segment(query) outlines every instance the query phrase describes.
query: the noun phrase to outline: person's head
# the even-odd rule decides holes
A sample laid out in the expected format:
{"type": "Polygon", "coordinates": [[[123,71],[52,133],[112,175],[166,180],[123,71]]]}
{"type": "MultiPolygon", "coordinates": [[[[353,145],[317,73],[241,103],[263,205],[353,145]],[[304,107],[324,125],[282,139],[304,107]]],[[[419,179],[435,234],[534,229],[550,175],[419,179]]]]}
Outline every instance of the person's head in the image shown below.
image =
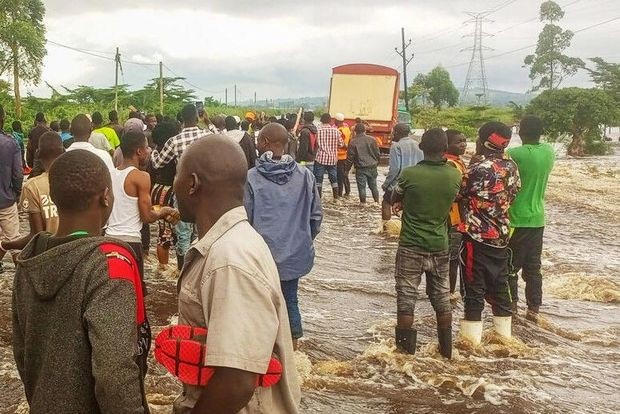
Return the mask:
{"type": "Polygon", "coordinates": [[[275,122],[279,121],[277,120],[279,119],[274,116],[270,116],[267,121],[270,123],[275,122]]]}
{"type": "Polygon", "coordinates": [[[331,116],[329,113],[323,113],[320,118],[320,122],[323,124],[330,124],[331,122],[332,117],[331,116]]]}
{"type": "Polygon", "coordinates": [[[92,123],[94,128],[96,128],[102,125],[103,123],[103,118],[101,113],[99,112],[94,112],[92,115],[92,123]]]}
{"type": "Polygon", "coordinates": [[[131,111],[129,114],[128,119],[136,118],[138,119],[142,119],[142,116],[140,112],[138,111],[131,111]]]}
{"type": "Polygon", "coordinates": [[[182,109],[181,114],[183,123],[185,127],[193,127],[197,125],[197,111],[195,105],[190,103],[185,105],[182,109]]]}
{"type": "Polygon", "coordinates": [[[71,123],[71,133],[73,137],[75,142],[86,142],[89,140],[92,129],[92,124],[89,118],[84,114],[77,114],[73,119],[71,123]]]}
{"type": "Polygon", "coordinates": [[[60,135],[53,131],[48,131],[41,135],[37,152],[37,155],[46,171],[47,171],[54,160],[64,153],[64,149],[60,135]]]}
{"type": "Polygon", "coordinates": [[[366,132],[366,128],[364,124],[362,123],[357,123],[354,128],[354,131],[356,135],[362,135],[366,132]]]}
{"type": "Polygon", "coordinates": [[[46,124],[46,121],[45,116],[42,112],[38,112],[35,117],[35,123],[38,124],[46,124]]]}
{"type": "Polygon", "coordinates": [[[114,200],[110,175],[109,171],[105,164],[97,155],[85,150],[75,150],[64,153],[53,162],[49,170],[49,177],[50,195],[58,210],[60,223],[77,218],[78,215],[94,222],[101,228],[106,224],[111,213],[114,200]]]}
{"type": "Polygon", "coordinates": [[[129,133],[130,132],[134,132],[143,133],[145,126],[141,119],[135,118],[130,118],[124,123],[123,128],[123,134],[129,133]]]}
{"type": "Polygon", "coordinates": [[[12,129],[15,133],[16,132],[22,133],[22,126],[21,122],[16,120],[17,121],[13,121],[12,125],[12,129]]]}
{"type": "Polygon", "coordinates": [[[152,135],[153,142],[154,142],[158,149],[161,149],[165,144],[168,139],[176,135],[178,130],[177,121],[166,121],[157,124],[153,130],[152,135]]]}
{"type": "Polygon", "coordinates": [[[213,119],[213,124],[218,130],[222,130],[225,129],[225,117],[221,115],[216,115],[213,119]]]}
{"type": "Polygon", "coordinates": [[[409,136],[409,135],[411,131],[410,125],[407,123],[399,123],[394,126],[392,133],[392,140],[396,142],[405,137],[409,136]]]}
{"type": "Polygon", "coordinates": [[[343,125],[344,123],[345,118],[344,114],[340,113],[336,113],[336,114],[334,117],[335,121],[335,125],[339,127],[343,125]]]}
{"type": "Polygon", "coordinates": [[[58,121],[52,121],[50,124],[50,129],[55,132],[60,132],[60,126],[58,121]]]}
{"type": "Polygon", "coordinates": [[[155,116],[157,123],[158,124],[163,122],[164,120],[164,116],[162,114],[159,114],[155,115],[155,116]]]}
{"type": "Polygon", "coordinates": [[[249,131],[250,124],[251,123],[246,120],[242,120],[244,121],[241,121],[240,126],[241,130],[246,131],[246,132],[249,131]]]}
{"type": "Polygon", "coordinates": [[[68,119],[64,118],[60,121],[60,124],[59,124],[61,132],[69,132],[70,127],[70,123],[68,119]]]}
{"type": "Polygon", "coordinates": [[[246,120],[251,124],[252,123],[256,120],[256,114],[253,112],[249,111],[245,113],[244,118],[246,120]]]}
{"type": "Polygon", "coordinates": [[[123,134],[120,140],[120,146],[124,159],[127,160],[131,159],[135,161],[138,166],[144,166],[149,156],[148,145],[147,139],[143,132],[131,131],[123,134]]]}
{"type": "Polygon", "coordinates": [[[288,132],[284,126],[277,122],[272,122],[263,127],[257,138],[257,149],[260,155],[261,155],[268,151],[271,151],[275,159],[281,158],[284,152],[284,148],[288,142],[288,132]]]}
{"type": "Polygon", "coordinates": [[[467,142],[466,138],[462,132],[454,129],[447,129],[446,133],[448,140],[448,146],[447,153],[454,155],[459,156],[464,154],[467,146],[467,142]]]}
{"type": "Polygon", "coordinates": [[[425,159],[441,159],[446,151],[448,144],[448,139],[446,133],[440,128],[431,128],[423,134],[419,147],[424,153],[425,159]]]}
{"type": "Polygon", "coordinates": [[[118,118],[118,112],[115,110],[113,110],[108,113],[108,118],[111,123],[118,123],[119,119],[118,118]]]}
{"type": "Polygon", "coordinates": [[[543,122],[539,117],[528,115],[523,118],[520,123],[519,130],[519,134],[521,138],[523,143],[538,143],[543,132],[543,122]]]}
{"type": "MultiPolygon", "coordinates": [[[[233,208],[242,206],[247,174],[247,162],[244,154],[240,146],[228,137],[217,134],[205,139],[194,142],[184,153],[179,162],[174,182],[174,189],[182,221],[194,223],[215,223],[218,218],[233,208]]],[[[202,228],[199,224],[199,233],[202,228]]]]}
{"type": "Polygon", "coordinates": [[[236,120],[233,116],[227,116],[224,123],[225,125],[225,127],[228,131],[237,130],[239,129],[239,126],[236,120]]]}
{"type": "Polygon", "coordinates": [[[148,114],[145,118],[145,122],[144,122],[148,130],[152,131],[157,124],[158,122],[156,116],[153,114],[148,114]]]}
{"type": "Polygon", "coordinates": [[[303,115],[303,120],[305,124],[310,124],[314,122],[315,116],[313,112],[311,111],[305,111],[303,115]]]}
{"type": "Polygon", "coordinates": [[[479,137],[476,143],[476,153],[480,155],[495,153],[503,153],[510,141],[512,134],[511,128],[500,122],[488,122],[481,127],[478,132],[479,137]]]}

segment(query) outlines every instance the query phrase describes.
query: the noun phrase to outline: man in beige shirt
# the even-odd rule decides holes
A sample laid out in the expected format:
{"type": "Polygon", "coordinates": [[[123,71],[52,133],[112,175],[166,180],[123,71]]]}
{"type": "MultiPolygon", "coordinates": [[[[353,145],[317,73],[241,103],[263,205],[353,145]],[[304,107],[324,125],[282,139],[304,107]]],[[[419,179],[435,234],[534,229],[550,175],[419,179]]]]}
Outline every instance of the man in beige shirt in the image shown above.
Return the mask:
{"type": "Polygon", "coordinates": [[[237,144],[226,137],[216,135],[194,142],[180,160],[174,186],[182,221],[196,223],[199,240],[188,252],[179,282],[179,323],[194,326],[207,328],[205,365],[215,367],[215,374],[204,388],[184,384],[184,393],[174,402],[174,413],[245,413],[294,414],[299,411],[300,394],[286,305],[280,289],[280,282],[276,266],[268,247],[262,238],[249,224],[243,204],[247,165],[243,152],[237,144]],[[256,387],[258,375],[266,373],[272,354],[280,360],[283,370],[280,382],[269,388],[256,387]]]}

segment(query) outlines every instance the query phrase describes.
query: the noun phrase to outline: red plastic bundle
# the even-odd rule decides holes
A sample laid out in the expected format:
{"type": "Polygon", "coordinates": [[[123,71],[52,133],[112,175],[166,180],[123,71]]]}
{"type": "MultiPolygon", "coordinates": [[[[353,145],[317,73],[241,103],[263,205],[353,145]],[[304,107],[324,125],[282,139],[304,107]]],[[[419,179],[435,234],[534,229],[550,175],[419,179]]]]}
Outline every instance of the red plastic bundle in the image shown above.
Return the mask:
{"type": "MultiPolygon", "coordinates": [[[[205,386],[214,374],[215,368],[205,366],[206,344],[207,329],[203,328],[184,325],[174,325],[163,330],[156,336],[154,353],[157,361],[176,377],[186,384],[201,386],[205,386]]],[[[269,364],[266,374],[259,375],[256,386],[269,387],[278,383],[282,373],[282,365],[274,354],[269,364]]]]}

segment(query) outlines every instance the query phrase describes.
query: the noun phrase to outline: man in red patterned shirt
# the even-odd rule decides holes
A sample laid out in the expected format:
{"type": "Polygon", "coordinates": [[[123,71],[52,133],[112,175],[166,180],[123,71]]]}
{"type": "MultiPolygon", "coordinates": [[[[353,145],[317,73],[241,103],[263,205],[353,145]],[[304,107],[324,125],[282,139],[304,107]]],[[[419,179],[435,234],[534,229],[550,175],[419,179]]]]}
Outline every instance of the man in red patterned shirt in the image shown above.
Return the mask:
{"type": "Polygon", "coordinates": [[[337,169],[338,149],[344,146],[344,142],[340,131],[335,126],[331,125],[331,115],[325,112],[320,119],[321,123],[318,128],[317,137],[317,144],[318,148],[314,166],[314,173],[319,193],[322,197],[322,183],[326,172],[332,188],[334,199],[338,199],[337,169]]]}

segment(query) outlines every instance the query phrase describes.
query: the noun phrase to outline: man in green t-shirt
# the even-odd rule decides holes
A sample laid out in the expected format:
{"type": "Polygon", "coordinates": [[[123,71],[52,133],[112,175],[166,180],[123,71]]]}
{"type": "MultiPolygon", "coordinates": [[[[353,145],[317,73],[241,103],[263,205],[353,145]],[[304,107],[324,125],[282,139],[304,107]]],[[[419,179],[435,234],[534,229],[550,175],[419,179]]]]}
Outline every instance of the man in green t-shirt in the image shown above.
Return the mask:
{"type": "Polygon", "coordinates": [[[452,350],[452,309],[450,301],[449,274],[449,251],[448,226],[449,214],[452,204],[460,190],[461,174],[458,170],[447,164],[444,154],[447,149],[447,135],[440,127],[426,131],[419,146],[424,154],[424,159],[415,166],[404,168],[395,187],[392,200],[395,212],[403,210],[402,227],[396,261],[397,325],[395,332],[397,346],[408,353],[415,354],[417,331],[413,329],[414,313],[422,273],[426,273],[429,298],[436,313],[439,344],[439,350],[444,357],[451,358],[452,350]]]}
{"type": "Polygon", "coordinates": [[[528,309],[527,318],[536,321],[542,300],[542,287],[541,258],[545,221],[544,200],[548,179],[554,164],[555,156],[553,148],[548,144],[539,142],[544,127],[540,118],[533,116],[527,116],[522,119],[519,132],[523,145],[506,151],[518,166],[522,186],[509,210],[510,222],[511,226],[514,230],[510,239],[509,246],[511,257],[509,268],[510,272],[509,279],[512,299],[513,313],[516,313],[518,296],[518,272],[522,270],[522,277],[526,283],[525,292],[528,309]]]}
{"type": "Polygon", "coordinates": [[[120,140],[117,134],[114,129],[108,126],[103,126],[103,118],[101,112],[94,112],[92,115],[92,122],[93,132],[101,133],[105,136],[111,147],[113,151],[120,146],[120,140]]]}

